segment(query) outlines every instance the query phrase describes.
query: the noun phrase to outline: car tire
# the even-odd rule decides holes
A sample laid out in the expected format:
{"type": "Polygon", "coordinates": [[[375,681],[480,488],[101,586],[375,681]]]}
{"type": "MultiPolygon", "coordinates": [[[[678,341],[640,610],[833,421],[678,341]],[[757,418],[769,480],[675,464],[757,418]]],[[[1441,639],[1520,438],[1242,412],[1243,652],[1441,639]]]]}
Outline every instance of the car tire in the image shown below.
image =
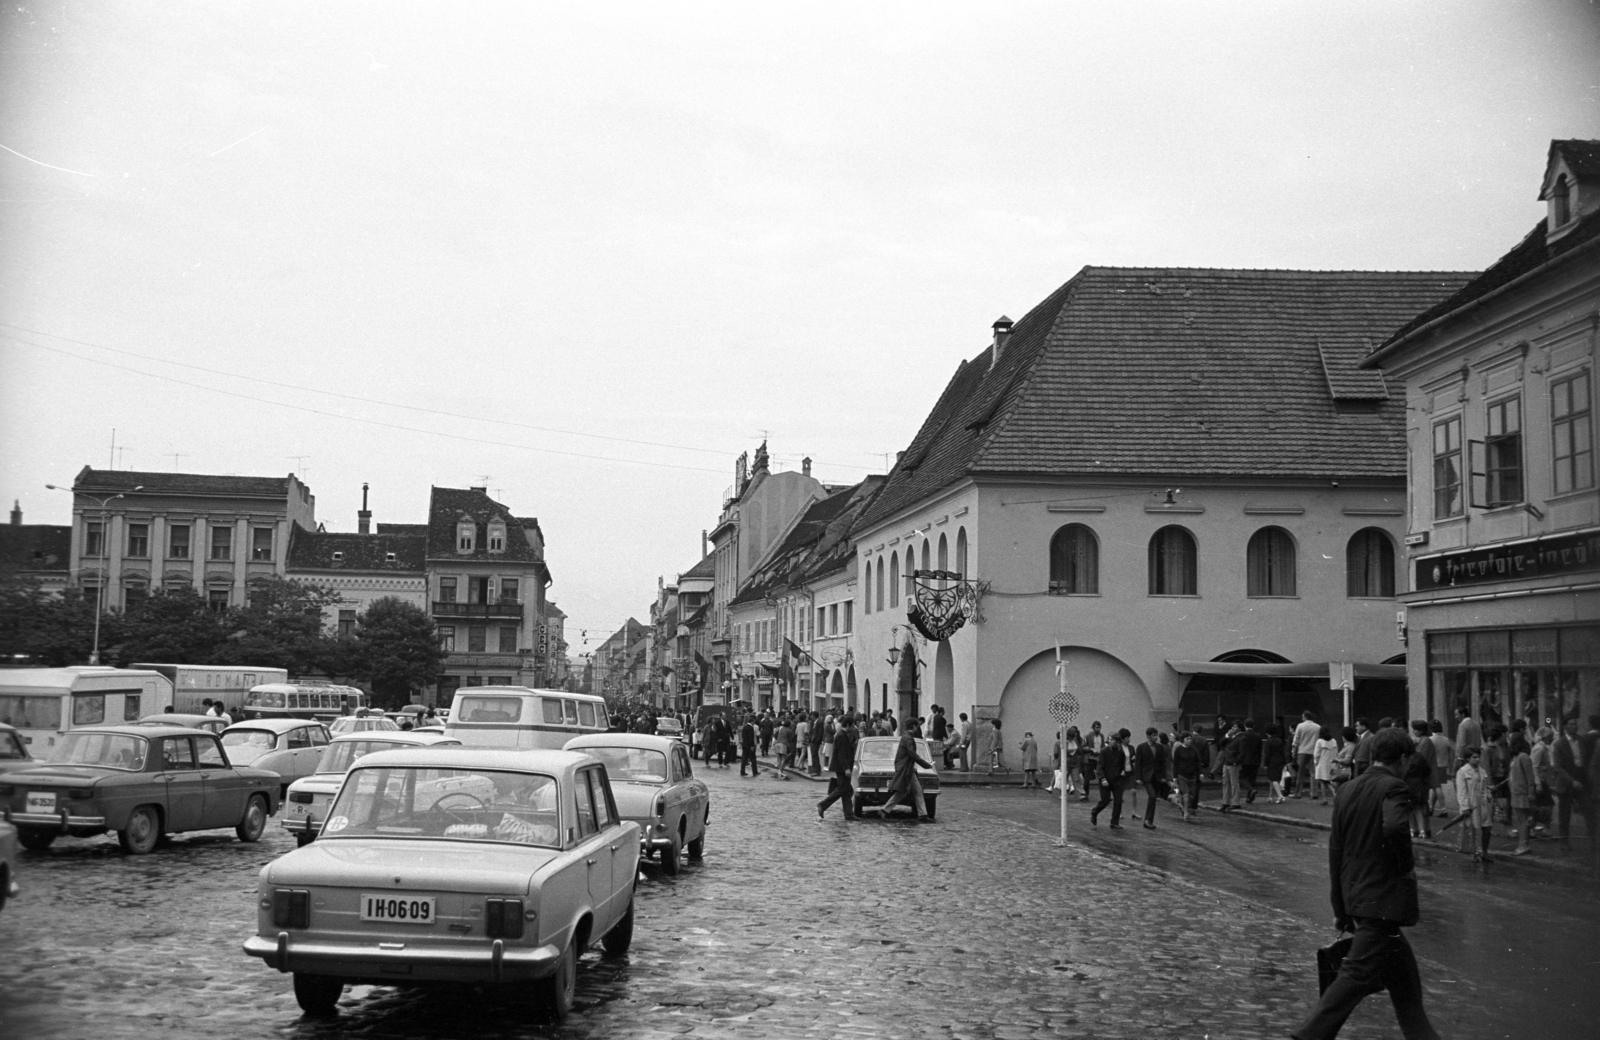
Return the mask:
{"type": "Polygon", "coordinates": [[[570,1011],[574,1002],[576,985],[576,948],[571,940],[559,956],[555,972],[539,982],[539,997],[545,1011],[553,1021],[560,1022],[570,1011]]]}
{"type": "Polygon", "coordinates": [[[296,841],[297,847],[303,847],[311,842],[315,839],[315,835],[308,832],[296,832],[296,841]]]}
{"type": "Polygon", "coordinates": [[[257,794],[250,796],[242,819],[236,827],[236,836],[240,842],[253,843],[260,839],[266,828],[268,809],[262,796],[257,794]]]}
{"type": "Polygon", "coordinates": [[[57,830],[27,827],[18,827],[18,841],[26,849],[32,851],[43,851],[49,848],[58,836],[57,830]]]}
{"type": "Polygon", "coordinates": [[[296,972],[293,978],[293,986],[297,1004],[309,1015],[328,1017],[335,1013],[344,988],[343,980],[332,977],[296,972]]]}
{"type": "Polygon", "coordinates": [[[604,954],[611,957],[618,957],[627,953],[631,945],[634,929],[635,911],[633,895],[630,891],[628,906],[623,916],[617,923],[601,940],[604,954]]]}
{"type": "Polygon", "coordinates": [[[659,853],[660,866],[663,873],[668,876],[676,876],[680,870],[680,856],[678,840],[676,836],[670,845],[662,848],[659,853]]]}
{"type": "Polygon", "coordinates": [[[162,832],[160,813],[154,806],[145,805],[137,807],[131,812],[125,828],[117,832],[118,840],[123,850],[130,855],[146,855],[155,849],[160,840],[162,832]]]}

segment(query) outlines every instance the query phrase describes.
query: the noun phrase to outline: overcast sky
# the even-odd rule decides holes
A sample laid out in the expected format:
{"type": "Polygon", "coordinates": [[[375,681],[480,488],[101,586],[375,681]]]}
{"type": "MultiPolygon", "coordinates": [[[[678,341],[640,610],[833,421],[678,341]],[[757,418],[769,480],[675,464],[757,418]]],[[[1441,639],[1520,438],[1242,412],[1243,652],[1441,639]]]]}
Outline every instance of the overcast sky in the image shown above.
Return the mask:
{"type": "Polygon", "coordinates": [[[979,351],[1001,312],[1016,318],[1085,264],[1474,270],[1494,262],[1544,214],[1536,193],[1551,138],[1600,136],[1600,17],[1590,2],[762,4],[125,3],[15,0],[0,15],[0,487],[34,523],[67,523],[71,497],[44,489],[90,466],[304,477],[329,530],[353,530],[364,481],[378,522],[422,522],[431,486],[486,485],[516,513],[541,518],[557,601],[596,642],[631,614],[645,620],[656,582],[693,566],[740,454],[767,437],[779,469],[812,455],[821,480],[854,483],[904,447],[960,360],[979,351]]]}

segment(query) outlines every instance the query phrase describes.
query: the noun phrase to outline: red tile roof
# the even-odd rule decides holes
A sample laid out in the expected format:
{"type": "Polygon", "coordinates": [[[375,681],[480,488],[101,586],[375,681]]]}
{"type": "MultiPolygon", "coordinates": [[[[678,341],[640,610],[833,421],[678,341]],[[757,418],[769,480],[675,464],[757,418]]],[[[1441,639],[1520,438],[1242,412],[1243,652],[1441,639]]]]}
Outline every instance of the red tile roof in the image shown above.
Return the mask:
{"type": "Polygon", "coordinates": [[[959,480],[980,474],[1064,477],[1094,475],[1404,478],[1403,400],[1380,399],[1374,411],[1340,410],[1334,397],[1371,394],[1372,381],[1354,370],[1354,354],[1407,318],[1460,288],[1472,276],[1468,273],[1174,269],[1086,267],[1017,322],[992,372],[989,348],[960,366],[861,522],[873,524],[959,480]]]}

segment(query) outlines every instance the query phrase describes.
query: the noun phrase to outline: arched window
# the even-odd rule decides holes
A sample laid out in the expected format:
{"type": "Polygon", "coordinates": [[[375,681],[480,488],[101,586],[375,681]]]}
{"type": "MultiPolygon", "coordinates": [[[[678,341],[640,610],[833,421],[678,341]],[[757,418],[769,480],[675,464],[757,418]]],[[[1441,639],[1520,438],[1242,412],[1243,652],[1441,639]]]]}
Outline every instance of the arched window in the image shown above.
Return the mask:
{"type": "Polygon", "coordinates": [[[863,602],[863,615],[868,615],[872,613],[873,603],[871,594],[873,566],[872,560],[867,560],[865,568],[865,574],[861,585],[863,602]]]}
{"type": "Polygon", "coordinates": [[[889,584],[890,604],[891,608],[898,606],[899,600],[899,554],[892,554],[890,560],[890,571],[889,584]]]}
{"type": "Polygon", "coordinates": [[[1098,594],[1098,544],[1096,536],[1087,526],[1074,523],[1061,527],[1051,539],[1049,558],[1050,581],[1048,590],[1053,594],[1098,594]]]}
{"type": "Polygon", "coordinates": [[[1392,598],[1395,594],[1395,550],[1388,533],[1374,526],[1357,532],[1347,544],[1347,596],[1354,597],[1392,598]]]}
{"type": "Polygon", "coordinates": [[[1296,549],[1292,536],[1284,529],[1277,527],[1266,527],[1257,531],[1250,539],[1247,549],[1247,595],[1251,597],[1291,597],[1296,595],[1296,549]]]}
{"type": "Polygon", "coordinates": [[[1197,595],[1197,553],[1195,540],[1187,529],[1174,525],[1159,529],[1152,537],[1149,544],[1149,595],[1197,595]]]}
{"type": "Polygon", "coordinates": [[[949,569],[948,562],[948,542],[945,534],[941,533],[938,544],[937,557],[937,569],[945,572],[949,569]]]}
{"type": "Polygon", "coordinates": [[[958,529],[958,535],[956,541],[956,571],[962,575],[963,579],[967,578],[968,562],[967,540],[964,527],[958,529]]]}
{"type": "Polygon", "coordinates": [[[931,561],[930,557],[931,545],[929,540],[925,538],[922,544],[922,569],[926,571],[931,569],[931,561]]]}
{"type": "Polygon", "coordinates": [[[913,575],[916,568],[915,548],[908,546],[906,550],[904,572],[905,594],[908,600],[914,596],[913,575]]]}
{"type": "Polygon", "coordinates": [[[876,569],[876,586],[875,591],[876,609],[881,612],[884,608],[884,590],[885,578],[884,569],[885,565],[884,560],[880,557],[877,562],[876,569]]]}

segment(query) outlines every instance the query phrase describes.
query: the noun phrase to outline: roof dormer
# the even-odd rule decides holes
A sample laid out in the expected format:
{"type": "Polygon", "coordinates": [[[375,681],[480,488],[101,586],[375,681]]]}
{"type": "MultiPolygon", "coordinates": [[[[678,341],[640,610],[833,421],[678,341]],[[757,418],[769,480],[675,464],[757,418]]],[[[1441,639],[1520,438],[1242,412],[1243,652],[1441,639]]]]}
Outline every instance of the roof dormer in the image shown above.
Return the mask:
{"type": "Polygon", "coordinates": [[[1552,141],[1539,199],[1547,203],[1546,241],[1551,242],[1559,239],[1578,224],[1582,218],[1600,210],[1600,141],[1574,140],[1552,141]]]}

